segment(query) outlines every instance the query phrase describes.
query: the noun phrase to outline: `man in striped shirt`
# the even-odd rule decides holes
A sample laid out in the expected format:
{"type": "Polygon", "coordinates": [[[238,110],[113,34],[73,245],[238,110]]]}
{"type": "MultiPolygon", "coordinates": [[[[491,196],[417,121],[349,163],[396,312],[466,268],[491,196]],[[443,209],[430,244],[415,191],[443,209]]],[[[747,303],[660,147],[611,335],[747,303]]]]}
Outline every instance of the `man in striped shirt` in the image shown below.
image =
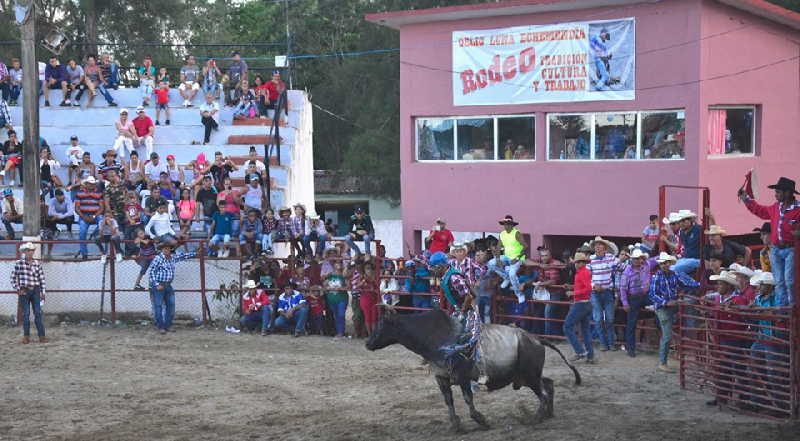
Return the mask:
{"type": "Polygon", "coordinates": [[[196,256],[196,252],[172,254],[173,245],[169,242],[162,242],[159,246],[160,252],[153,260],[149,267],[150,275],[150,288],[153,296],[155,319],[154,317],[155,324],[161,334],[168,332],[174,332],[171,327],[175,312],[175,298],[172,283],[175,273],[175,264],[179,262],[196,256]]]}
{"type": "Polygon", "coordinates": [[[22,343],[27,345],[30,341],[30,309],[33,308],[35,324],[40,343],[44,343],[48,341],[45,335],[41,309],[41,300],[45,293],[46,287],[43,270],[40,263],[32,258],[37,247],[29,242],[20,246],[20,251],[24,254],[23,258],[16,262],[11,277],[11,284],[18,294],[23,310],[23,336],[22,343]]]}
{"type": "MultiPolygon", "coordinates": [[[[103,218],[103,193],[96,189],[96,180],[92,175],[82,181],[82,187],[76,195],[75,202],[75,212],[79,217],[79,240],[83,241],[87,240],[89,226],[94,225],[100,226],[103,218]]],[[[81,242],[79,253],[84,260],[87,259],[88,250],[86,242],[81,242]]]]}
{"type": "Polygon", "coordinates": [[[591,273],[592,285],[591,301],[593,318],[601,344],[601,351],[606,351],[615,348],[614,316],[615,298],[612,282],[613,273],[619,262],[615,252],[609,252],[609,249],[616,251],[616,245],[598,236],[589,245],[595,250],[595,254],[590,257],[590,262],[587,266],[591,273]]]}

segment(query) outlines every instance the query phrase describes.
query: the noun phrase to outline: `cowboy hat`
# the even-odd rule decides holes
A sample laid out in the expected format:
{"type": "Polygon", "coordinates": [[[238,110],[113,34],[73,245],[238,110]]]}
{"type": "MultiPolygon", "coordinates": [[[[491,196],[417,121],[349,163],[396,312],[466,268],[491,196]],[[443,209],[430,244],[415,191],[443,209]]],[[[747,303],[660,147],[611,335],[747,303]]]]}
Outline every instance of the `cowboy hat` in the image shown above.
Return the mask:
{"type": "Polygon", "coordinates": [[[27,242],[23,244],[19,247],[20,252],[21,251],[30,250],[34,250],[37,248],[36,247],[33,243],[29,242],[27,242]]]}
{"type": "Polygon", "coordinates": [[[676,257],[669,254],[665,252],[661,252],[657,258],[656,261],[660,264],[665,262],[670,261],[674,262],[677,261],[676,257]]]}
{"type": "Polygon", "coordinates": [[[772,230],[770,222],[766,222],[760,227],[754,228],[753,232],[764,233],[771,233],[772,230]]]}
{"type": "Polygon", "coordinates": [[[435,220],[436,225],[437,224],[447,225],[445,224],[447,224],[446,220],[440,217],[435,220]]]}
{"type": "Polygon", "coordinates": [[[279,214],[283,212],[291,212],[291,208],[284,206],[285,207],[281,207],[278,211],[279,214]]]}
{"type": "Polygon", "coordinates": [[[97,182],[96,178],[93,176],[89,176],[83,180],[82,183],[85,184],[96,184],[97,182]]]}
{"type": "Polygon", "coordinates": [[[162,249],[166,247],[174,248],[174,245],[171,243],[167,241],[163,241],[157,245],[157,249],[162,249]]]}
{"type": "Polygon", "coordinates": [[[598,242],[603,244],[611,251],[613,255],[618,255],[619,249],[616,244],[599,236],[596,236],[593,240],[589,242],[589,246],[593,249],[598,242]]]}
{"type": "Polygon", "coordinates": [[[511,215],[506,215],[504,218],[499,221],[499,224],[502,225],[510,224],[515,226],[519,224],[519,223],[515,221],[511,215]]]}
{"type": "Polygon", "coordinates": [[[708,230],[704,231],[706,235],[718,235],[723,236],[727,233],[724,229],[717,225],[711,225],[708,230]]]}
{"type": "Polygon", "coordinates": [[[695,218],[697,217],[697,214],[687,209],[685,210],[683,209],[678,211],[677,216],[680,220],[695,218]]]}
{"type": "Polygon", "coordinates": [[[762,284],[773,285],[774,287],[775,283],[774,277],[771,272],[767,272],[757,271],[755,275],[750,278],[750,286],[758,286],[762,284]]]}
{"type": "Polygon", "coordinates": [[[630,259],[644,258],[645,259],[649,258],[649,255],[638,248],[633,249],[633,250],[630,255],[630,259]]]}
{"type": "Polygon", "coordinates": [[[662,219],[662,223],[666,225],[667,225],[679,222],[682,218],[681,219],[680,214],[675,212],[671,212],[668,216],[662,219]]]}
{"type": "Polygon", "coordinates": [[[292,208],[296,208],[300,207],[301,208],[305,211],[306,211],[306,208],[304,204],[300,203],[295,203],[292,207],[292,208]]]}
{"type": "Polygon", "coordinates": [[[450,252],[452,253],[456,251],[457,250],[462,249],[466,252],[468,252],[468,248],[466,244],[464,243],[454,243],[452,247],[451,245],[450,252]]]}
{"type": "Polygon", "coordinates": [[[247,289],[255,289],[257,286],[256,282],[253,280],[247,280],[243,287],[247,289]]]}
{"type": "Polygon", "coordinates": [[[740,274],[747,277],[752,277],[756,274],[753,270],[745,266],[737,264],[738,263],[734,263],[730,265],[729,270],[730,273],[740,274]]]}
{"type": "Polygon", "coordinates": [[[722,271],[719,275],[711,275],[708,280],[715,281],[721,281],[727,283],[731,285],[737,289],[741,289],[741,286],[739,282],[736,278],[735,275],[730,272],[726,271],[722,271]]]}
{"type": "Polygon", "coordinates": [[[786,191],[790,191],[794,194],[800,194],[800,192],[796,191],[795,186],[795,181],[792,180],[785,177],[780,177],[777,183],[773,185],[768,186],[770,189],[786,191]]]}
{"type": "Polygon", "coordinates": [[[588,262],[589,260],[588,256],[586,254],[579,252],[577,252],[574,256],[572,260],[575,262],[583,261],[584,262],[588,262]]]}

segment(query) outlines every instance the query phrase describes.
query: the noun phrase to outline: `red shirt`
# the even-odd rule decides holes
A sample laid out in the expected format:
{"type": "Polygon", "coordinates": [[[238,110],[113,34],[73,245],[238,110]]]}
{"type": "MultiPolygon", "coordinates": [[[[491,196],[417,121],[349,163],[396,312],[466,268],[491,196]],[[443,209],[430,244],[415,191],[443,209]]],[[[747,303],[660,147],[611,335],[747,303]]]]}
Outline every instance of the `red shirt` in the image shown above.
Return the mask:
{"type": "MultiPolygon", "coordinates": [[[[747,325],[741,315],[728,311],[720,311],[715,314],[719,321],[716,329],[724,331],[747,332],[747,325]]],[[[723,299],[718,293],[711,298],[716,302],[732,307],[741,306],[747,306],[749,303],[749,299],[740,293],[723,299]]],[[[720,333],[716,338],[724,340],[747,340],[740,334],[732,333],[730,334],[720,333]]]]}
{"type": "Polygon", "coordinates": [[[771,233],[770,237],[771,241],[774,245],[789,244],[794,244],[794,239],[792,232],[800,221],[800,202],[795,201],[784,212],[781,217],[781,203],[779,202],[769,206],[764,206],[757,203],[754,200],[750,199],[744,202],[749,211],[758,217],[765,220],[769,220],[771,224],[771,233]]]}
{"type": "Polygon", "coordinates": [[[271,84],[269,83],[265,84],[263,84],[259,86],[258,86],[253,89],[256,96],[269,96],[269,89],[268,84],[271,84]]]}
{"type": "Polygon", "coordinates": [[[592,291],[591,274],[587,267],[585,266],[576,271],[574,285],[574,302],[589,301],[591,292],[592,291]]]}
{"type": "Polygon", "coordinates": [[[137,203],[126,203],[125,206],[125,212],[129,215],[131,219],[138,223],[141,223],[141,215],[143,210],[141,206],[137,203]]]}
{"type": "Polygon", "coordinates": [[[281,92],[286,89],[285,83],[281,80],[277,83],[270,81],[264,85],[268,92],[269,100],[272,101],[277,101],[281,92]]]}
{"type": "Polygon", "coordinates": [[[264,306],[270,305],[270,301],[268,296],[264,290],[256,290],[256,295],[250,298],[249,292],[242,296],[242,313],[247,314],[254,312],[260,311],[263,305],[264,306]]]}
{"type": "Polygon", "coordinates": [[[322,315],[324,310],[323,300],[321,296],[311,295],[307,295],[305,298],[309,306],[309,310],[310,314],[315,315],[322,315]]]}
{"type": "Polygon", "coordinates": [[[157,98],[157,103],[160,104],[168,104],[169,102],[169,88],[159,88],[154,91],[155,94],[157,98]]]}
{"type": "Polygon", "coordinates": [[[448,253],[450,244],[455,241],[453,234],[450,230],[445,229],[440,231],[431,231],[430,234],[431,241],[430,242],[429,251],[432,253],[439,252],[443,252],[448,253]]]}
{"type": "Polygon", "coordinates": [[[138,117],[133,119],[133,124],[135,128],[137,136],[141,137],[149,134],[149,129],[154,126],[152,121],[149,117],[145,116],[142,118],[138,117]]]}

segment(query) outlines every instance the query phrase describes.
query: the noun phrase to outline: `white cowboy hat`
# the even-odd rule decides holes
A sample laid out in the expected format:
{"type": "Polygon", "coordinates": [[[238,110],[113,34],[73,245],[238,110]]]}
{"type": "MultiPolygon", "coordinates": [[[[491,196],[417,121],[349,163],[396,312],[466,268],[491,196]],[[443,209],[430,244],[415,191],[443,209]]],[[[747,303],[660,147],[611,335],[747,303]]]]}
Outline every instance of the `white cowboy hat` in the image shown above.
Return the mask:
{"type": "Polygon", "coordinates": [[[631,252],[630,257],[632,259],[642,258],[646,259],[649,258],[649,255],[638,248],[636,248],[631,252]]]}
{"type": "Polygon", "coordinates": [[[97,183],[97,181],[95,177],[93,176],[89,176],[83,180],[82,183],[87,184],[93,184],[97,183]]]}
{"type": "Polygon", "coordinates": [[[756,273],[751,269],[745,266],[736,263],[732,263],[729,268],[729,272],[742,275],[748,277],[753,277],[756,273]]]}
{"type": "Polygon", "coordinates": [[[613,255],[617,255],[619,253],[619,249],[616,244],[599,236],[596,236],[593,240],[589,242],[589,246],[594,249],[595,244],[599,242],[605,244],[606,246],[613,255]]]}
{"type": "Polygon", "coordinates": [[[680,213],[672,212],[667,215],[669,216],[662,219],[662,223],[666,225],[679,222],[682,219],[679,214],[680,213]]]}
{"type": "Polygon", "coordinates": [[[26,242],[19,247],[19,250],[23,251],[28,250],[34,250],[37,248],[36,247],[33,243],[29,242],[26,242]]]}
{"type": "Polygon", "coordinates": [[[765,272],[757,271],[755,275],[750,279],[750,286],[758,286],[762,284],[772,285],[776,285],[773,274],[770,272],[765,272]]]}
{"type": "Polygon", "coordinates": [[[715,281],[722,281],[731,285],[737,289],[741,289],[741,286],[739,282],[736,278],[735,275],[730,272],[726,271],[722,271],[719,275],[711,275],[708,280],[715,281]]]}
{"type": "Polygon", "coordinates": [[[706,235],[718,235],[723,236],[727,233],[724,229],[717,225],[711,225],[708,230],[704,231],[706,235]]]}
{"type": "Polygon", "coordinates": [[[679,220],[689,219],[692,218],[696,218],[697,216],[698,215],[690,210],[679,210],[677,214],[680,219],[679,220]]]}
{"type": "Polygon", "coordinates": [[[247,281],[244,286],[244,288],[249,289],[255,289],[257,286],[256,282],[253,280],[247,280],[247,281]]]}
{"type": "Polygon", "coordinates": [[[656,259],[659,264],[662,263],[669,261],[675,262],[677,259],[676,257],[669,254],[665,252],[661,252],[657,258],[658,259],[656,259]]]}
{"type": "Polygon", "coordinates": [[[450,251],[451,253],[454,252],[459,249],[463,249],[463,250],[468,252],[468,248],[466,244],[464,243],[454,243],[452,247],[451,245],[450,251]]]}

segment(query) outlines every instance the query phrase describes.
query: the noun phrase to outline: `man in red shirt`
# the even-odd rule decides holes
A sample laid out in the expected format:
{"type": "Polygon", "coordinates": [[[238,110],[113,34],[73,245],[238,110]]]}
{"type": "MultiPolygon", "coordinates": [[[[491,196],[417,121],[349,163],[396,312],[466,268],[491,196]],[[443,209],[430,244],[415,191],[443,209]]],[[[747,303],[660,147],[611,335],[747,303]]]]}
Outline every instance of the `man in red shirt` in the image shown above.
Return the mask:
{"type": "Polygon", "coordinates": [[[274,110],[281,93],[286,90],[286,84],[281,80],[280,72],[276,70],[272,74],[272,80],[265,85],[267,90],[269,103],[267,107],[274,110]]]}
{"type": "Polygon", "coordinates": [[[135,129],[136,135],[134,142],[136,146],[145,146],[147,150],[146,157],[149,157],[153,151],[154,135],[154,125],[151,119],[147,116],[143,107],[139,106],[137,109],[137,116],[132,121],[135,129]]]}
{"type": "Polygon", "coordinates": [[[451,231],[446,228],[446,223],[444,219],[438,218],[432,230],[430,231],[427,239],[428,243],[428,249],[431,254],[438,252],[443,252],[447,253],[455,240],[451,231]]]}
{"type": "Polygon", "coordinates": [[[265,291],[257,288],[257,283],[253,280],[248,280],[244,286],[247,290],[242,297],[242,315],[240,318],[240,323],[243,329],[247,329],[252,330],[255,324],[261,323],[262,329],[261,334],[266,335],[270,332],[271,326],[272,308],[269,297],[265,291]]]}
{"type": "Polygon", "coordinates": [[[795,188],[795,181],[782,176],[776,184],[767,187],[774,190],[776,203],[769,206],[759,205],[741,188],[738,193],[739,197],[745,204],[748,210],[761,219],[769,220],[771,225],[771,233],[770,237],[772,244],[770,255],[772,270],[776,284],[775,292],[778,303],[783,306],[794,304],[794,250],[794,245],[796,238],[800,237],[800,232],[797,228],[800,221],[800,203],[794,198],[798,193],[795,188]]]}

